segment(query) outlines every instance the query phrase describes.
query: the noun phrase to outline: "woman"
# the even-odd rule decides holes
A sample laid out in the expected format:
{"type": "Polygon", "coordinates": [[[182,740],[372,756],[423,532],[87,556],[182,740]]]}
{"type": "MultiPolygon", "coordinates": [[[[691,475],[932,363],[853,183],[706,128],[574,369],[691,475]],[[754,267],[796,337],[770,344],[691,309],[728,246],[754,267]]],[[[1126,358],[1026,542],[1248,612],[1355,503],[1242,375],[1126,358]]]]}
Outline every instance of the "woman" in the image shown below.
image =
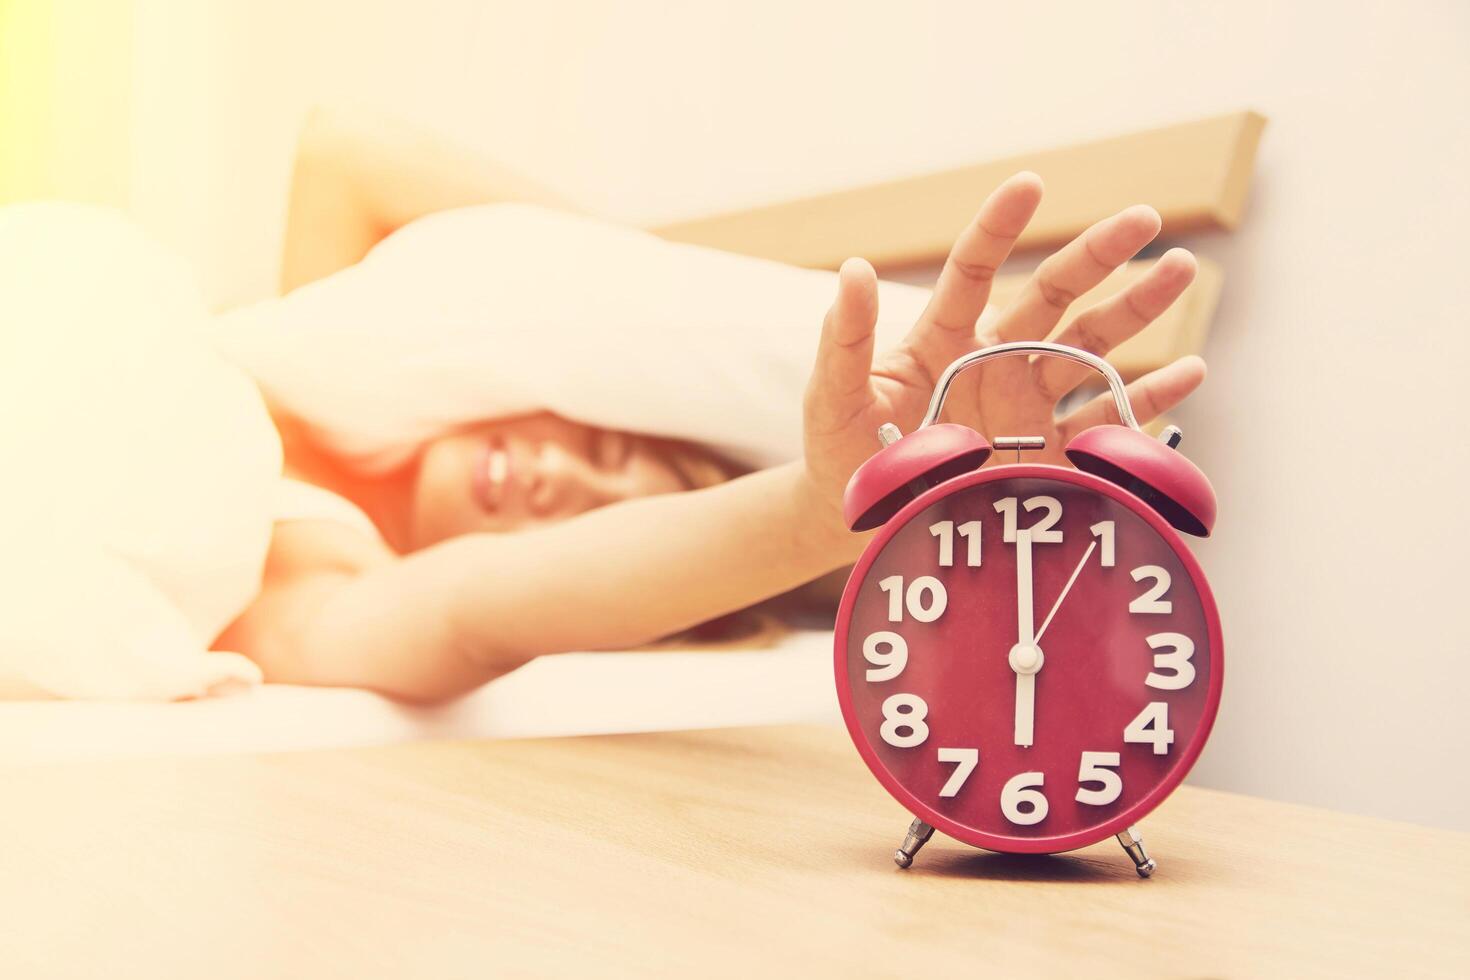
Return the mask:
{"type": "MultiPolygon", "coordinates": [[[[712,453],[681,443],[592,428],[545,414],[486,423],[426,443],[409,464],[369,478],[346,470],[313,437],[310,427],[278,410],[288,471],[323,507],[306,506],[275,525],[259,597],[215,645],[248,654],[271,681],[361,686],[417,701],[453,697],[546,653],[639,645],[783,593],[854,561],[867,538],[847,532],[840,518],[841,494],[851,473],[874,449],[874,431],[885,421],[909,430],[922,416],[938,373],[956,357],[982,346],[1049,335],[1071,303],[1151,242],[1161,219],[1148,207],[1132,207],[1093,226],[1041,264],[1017,300],[980,335],[975,332],[995,272],[1041,202],[1041,181],[1022,172],[993,192],[957,240],[926,309],[900,346],[874,355],[878,286],[871,266],[857,258],[842,265],[804,402],[804,455],[800,461],[744,474],[712,453]],[[342,517],[342,499],[367,518],[342,517]]],[[[553,196],[529,183],[413,137],[367,139],[317,116],[307,132],[293,190],[283,285],[289,289],[356,262],[385,234],[433,210],[510,198],[557,206],[553,196]]],[[[1113,419],[1111,403],[1101,398],[1054,419],[1057,402],[1086,378],[1085,369],[1061,361],[1007,359],[989,366],[954,393],[952,418],[991,434],[1045,435],[1047,461],[1062,461],[1059,449],[1075,431],[1113,419]]],[[[1161,315],[1194,278],[1191,254],[1175,248],[1125,291],[1087,310],[1054,339],[1103,354],[1161,315]]],[[[1203,362],[1190,356],[1139,379],[1129,389],[1139,419],[1151,419],[1186,397],[1204,378],[1203,362]]]]}

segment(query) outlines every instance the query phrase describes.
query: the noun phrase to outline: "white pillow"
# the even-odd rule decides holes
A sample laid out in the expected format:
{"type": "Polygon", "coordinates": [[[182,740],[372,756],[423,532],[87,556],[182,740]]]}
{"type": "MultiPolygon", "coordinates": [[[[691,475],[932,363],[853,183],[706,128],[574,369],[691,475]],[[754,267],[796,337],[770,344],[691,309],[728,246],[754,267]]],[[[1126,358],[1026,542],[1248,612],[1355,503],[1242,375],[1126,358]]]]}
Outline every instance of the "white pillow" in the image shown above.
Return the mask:
{"type": "MultiPolygon", "coordinates": [[[[635,230],[525,205],[500,204],[442,212],[414,222],[383,241],[362,263],[280,298],[227,314],[217,323],[221,347],[259,382],[273,401],[312,423],[330,448],[369,471],[400,463],[416,446],[456,425],[543,409],[593,425],[704,442],[751,466],[796,458],[801,450],[801,400],[822,318],[835,296],[835,275],[669,242],[635,230]]],[[[916,287],[884,282],[880,288],[879,347],[895,343],[919,315],[930,294],[916,287]]]]}
{"type": "Polygon", "coordinates": [[[148,241],[117,213],[78,205],[30,204],[0,209],[0,443],[6,471],[0,492],[0,692],[76,697],[177,698],[260,678],[256,667],[241,656],[207,653],[207,646],[255,595],[270,535],[272,494],[280,476],[281,448],[259,392],[243,374],[216,354],[205,335],[206,314],[187,267],[148,241]]]}

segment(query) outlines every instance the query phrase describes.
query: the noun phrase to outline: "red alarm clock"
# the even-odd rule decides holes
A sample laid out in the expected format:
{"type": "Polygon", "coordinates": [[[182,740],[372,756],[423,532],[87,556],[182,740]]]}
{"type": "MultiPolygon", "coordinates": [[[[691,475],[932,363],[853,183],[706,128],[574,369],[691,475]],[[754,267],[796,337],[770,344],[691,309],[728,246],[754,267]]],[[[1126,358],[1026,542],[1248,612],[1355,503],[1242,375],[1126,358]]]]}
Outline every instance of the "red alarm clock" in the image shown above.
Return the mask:
{"type": "MultiPolygon", "coordinates": [[[[1039,342],[1003,344],[966,355],[945,369],[920,428],[904,437],[892,424],[879,430],[883,448],[854,474],[843,498],[846,521],[854,531],[880,528],[854,568],[843,595],[835,632],[835,675],[842,713],[855,745],[875,777],[915,818],[894,860],[905,868],[936,829],[974,846],[1017,854],[1075,850],[1116,834],[1144,878],[1156,869],[1133,826],[1181,783],[1205,744],[1218,709],[1224,652],[1218,611],[1203,573],[1178,532],[1206,537],[1215,521],[1216,497],[1203,473],[1175,449],[1180,433],[1172,426],[1160,441],[1139,430],[1122,379],[1107,362],[1083,350],[1039,342]],[[955,375],[990,358],[1032,354],[1063,357],[1092,367],[1106,377],[1123,424],[1097,426],[1076,436],[1065,449],[1074,467],[1014,464],[981,469],[994,447],[965,425],[935,424],[955,375]]],[[[1039,436],[996,438],[995,446],[1020,451],[1045,445],[1039,436]]]]}

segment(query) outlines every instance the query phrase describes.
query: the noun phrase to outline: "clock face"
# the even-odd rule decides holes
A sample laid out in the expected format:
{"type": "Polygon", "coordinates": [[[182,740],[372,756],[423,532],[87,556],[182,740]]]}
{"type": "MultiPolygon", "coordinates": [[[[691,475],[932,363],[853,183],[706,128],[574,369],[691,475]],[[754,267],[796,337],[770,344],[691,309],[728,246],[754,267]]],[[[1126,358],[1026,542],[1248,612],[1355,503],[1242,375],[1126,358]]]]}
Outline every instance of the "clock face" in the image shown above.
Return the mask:
{"type": "Polygon", "coordinates": [[[975,845],[1003,851],[1050,852],[1080,847],[1120,831],[1152,809],[1184,776],[1203,746],[1216,713],[1221,679],[1221,642],[1217,610],[1198,565],[1172,529],[1137,498],[1092,475],[1055,466],[1011,466],[983,470],[948,482],[906,507],[875,538],[854,571],[843,599],[836,635],[837,685],[848,729],[872,771],[905,808],[949,835],[975,845]]]}

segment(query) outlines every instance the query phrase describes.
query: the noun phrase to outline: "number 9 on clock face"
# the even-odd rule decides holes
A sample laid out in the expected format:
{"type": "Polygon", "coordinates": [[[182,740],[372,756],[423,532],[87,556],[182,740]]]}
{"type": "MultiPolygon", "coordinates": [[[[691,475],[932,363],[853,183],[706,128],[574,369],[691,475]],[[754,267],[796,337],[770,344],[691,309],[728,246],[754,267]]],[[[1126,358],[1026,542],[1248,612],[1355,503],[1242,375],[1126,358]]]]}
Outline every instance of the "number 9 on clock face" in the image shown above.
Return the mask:
{"type": "Polygon", "coordinates": [[[837,683],[845,721],[865,761],[891,794],[915,815],[961,841],[1006,852],[1047,852],[1079,848],[1117,832],[1145,815],[1182,780],[1205,742],[1219,702],[1222,648],[1218,614],[1201,570],[1177,534],[1137,497],[1086,473],[1050,466],[1012,466],[976,472],[950,481],[922,496],[884,526],[850,579],[837,623],[837,683]]]}

